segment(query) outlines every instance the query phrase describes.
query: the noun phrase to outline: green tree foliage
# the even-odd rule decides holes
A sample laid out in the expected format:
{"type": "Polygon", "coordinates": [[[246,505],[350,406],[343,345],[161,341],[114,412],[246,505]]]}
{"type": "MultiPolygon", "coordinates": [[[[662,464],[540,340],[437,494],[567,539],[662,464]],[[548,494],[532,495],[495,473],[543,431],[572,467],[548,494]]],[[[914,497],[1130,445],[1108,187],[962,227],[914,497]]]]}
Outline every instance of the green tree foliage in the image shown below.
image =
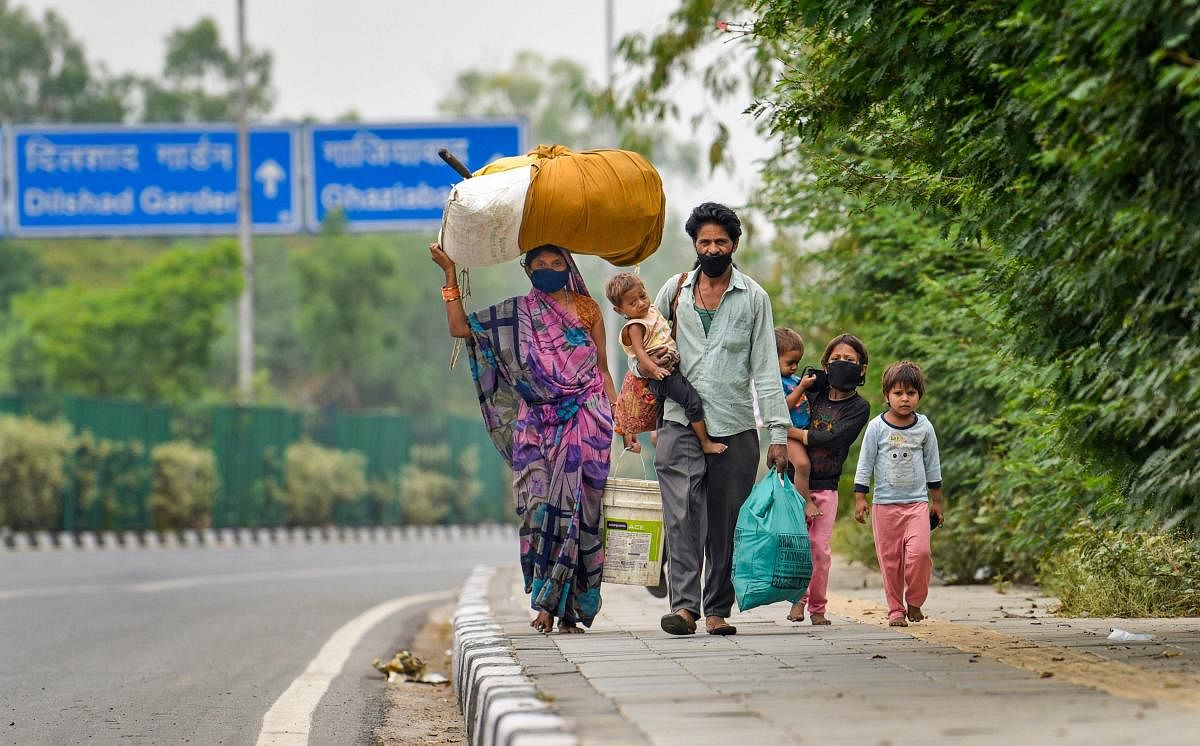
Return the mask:
{"type": "Polygon", "coordinates": [[[396,335],[387,333],[392,321],[385,316],[389,303],[399,286],[395,279],[399,270],[394,251],[384,240],[351,236],[328,228],[315,251],[297,258],[295,264],[299,292],[304,301],[299,310],[299,328],[306,341],[316,374],[327,376],[330,384],[321,398],[325,401],[356,409],[363,403],[358,388],[358,372],[363,363],[377,356],[381,347],[397,344],[396,335]]]}
{"type": "MultiPolygon", "coordinates": [[[[222,240],[202,250],[178,250],[163,255],[134,273],[127,286],[93,290],[70,285],[16,298],[13,311],[19,346],[27,352],[21,362],[35,368],[34,381],[46,389],[79,394],[117,395],[150,400],[181,401],[199,394],[209,361],[212,342],[221,330],[219,320],[223,309],[240,291],[239,257],[235,243],[222,240]]],[[[21,373],[28,380],[29,370],[21,373]]]]}
{"type": "MultiPolygon", "coordinates": [[[[631,118],[613,116],[610,91],[590,82],[582,65],[570,59],[546,60],[536,52],[522,51],[517,53],[509,69],[497,71],[472,69],[459,74],[452,92],[437,104],[441,111],[456,116],[525,117],[528,121],[531,144],[561,144],[579,150],[615,146],[639,152],[655,163],[667,164],[686,173],[694,173],[699,151],[692,141],[680,138],[661,125],[638,123],[631,118]]],[[[467,164],[477,169],[481,164],[467,164]]]]}
{"type": "Polygon", "coordinates": [[[1200,384],[1190,372],[1200,363],[1200,267],[1196,238],[1200,223],[1200,198],[1187,186],[1196,178],[1195,146],[1200,130],[1200,67],[1188,52],[1200,42],[1196,3],[1109,1],[1036,6],[1025,3],[946,3],[762,2],[755,32],[781,45],[796,62],[780,81],[771,101],[773,126],[790,142],[822,156],[808,159],[819,184],[943,211],[963,243],[984,239],[996,247],[990,284],[1014,335],[1009,348],[1046,372],[1078,447],[1122,480],[1129,500],[1140,510],[1162,520],[1200,527],[1200,473],[1192,467],[1200,430],[1200,384]]]}
{"type": "Polygon", "coordinates": [[[103,67],[88,61],[80,42],[73,37],[64,20],[52,11],[47,11],[40,21],[29,14],[25,9],[11,5],[8,0],[0,0],[0,119],[16,122],[79,122],[122,121],[126,112],[126,97],[131,84],[127,78],[112,78],[103,67]]]}
{"type": "Polygon", "coordinates": [[[57,284],[59,280],[58,274],[46,264],[40,253],[28,245],[9,241],[0,241],[0,317],[7,313],[13,297],[23,292],[57,284]]]}
{"type": "MultiPolygon", "coordinates": [[[[168,38],[164,66],[160,77],[143,79],[139,83],[141,94],[141,118],[149,122],[234,121],[237,117],[238,67],[236,53],[223,45],[215,20],[203,17],[191,27],[174,30],[168,38]]],[[[268,114],[273,104],[271,81],[273,61],[271,53],[247,48],[247,95],[248,117],[255,118],[268,114]]]]}
{"type": "MultiPolygon", "coordinates": [[[[0,0],[0,119],[18,122],[118,122],[129,120],[156,122],[234,121],[237,114],[237,59],[234,51],[223,44],[215,20],[203,17],[190,27],[178,29],[169,34],[161,76],[149,77],[112,73],[102,65],[88,60],[82,44],[73,36],[64,19],[50,10],[39,20],[7,0],[0,0]]],[[[252,119],[269,114],[274,98],[271,82],[273,62],[271,52],[247,48],[247,112],[252,119]]]]}
{"type": "MultiPolygon", "coordinates": [[[[715,41],[740,37],[744,51],[716,56],[717,65],[740,53],[738,90],[778,145],[764,169],[763,204],[776,219],[841,236],[827,253],[798,257],[816,292],[785,268],[782,289],[803,300],[781,315],[822,335],[848,327],[866,337],[875,361],[909,356],[927,365],[931,393],[923,408],[935,416],[947,460],[947,484],[967,512],[939,538],[1002,573],[1027,574],[1079,516],[1090,514],[1160,526],[1200,526],[1200,474],[1190,465],[1200,434],[1200,385],[1190,371],[1200,362],[1196,199],[1192,189],[1198,111],[1197,3],[1070,2],[1054,4],[911,1],[880,4],[794,0],[735,2],[683,1],[667,34],[624,41],[627,57],[644,68],[625,105],[629,111],[666,117],[665,93],[676,76],[693,70],[715,41]]],[[[970,571],[964,556],[955,571],[970,571]]]]}
{"type": "Polygon", "coordinates": [[[496,71],[473,69],[459,74],[450,93],[437,104],[441,111],[456,116],[527,117],[533,138],[538,142],[572,144],[585,141],[590,133],[591,118],[578,106],[564,105],[579,99],[587,84],[586,71],[579,63],[565,59],[547,61],[535,51],[518,52],[509,69],[496,71]]]}
{"type": "MultiPolygon", "coordinates": [[[[827,249],[815,253],[787,252],[780,257],[782,266],[803,268],[787,275],[789,293],[776,293],[777,322],[809,331],[812,364],[816,363],[825,340],[848,328],[866,340],[871,352],[871,374],[863,391],[881,409],[880,375],[886,363],[903,357],[920,361],[930,383],[920,408],[935,421],[942,444],[944,477],[954,509],[946,527],[934,535],[940,571],[946,576],[969,581],[984,567],[1011,577],[1033,577],[1042,559],[1055,548],[1078,514],[1111,515],[1114,505],[1112,480],[1076,456],[1063,440],[1055,396],[1046,383],[1052,377],[1028,360],[1005,350],[1012,334],[986,278],[995,249],[981,242],[959,242],[941,232],[938,220],[903,207],[855,203],[844,194],[826,193],[804,203],[812,215],[843,229],[827,249]],[[813,277],[838,278],[827,286],[813,282],[813,277]],[[831,205],[855,205],[855,209],[834,212],[831,205]]],[[[869,560],[874,550],[867,531],[854,525],[863,535],[843,546],[859,548],[859,559],[869,560]]],[[[768,188],[779,174],[770,169],[768,188]]]]}

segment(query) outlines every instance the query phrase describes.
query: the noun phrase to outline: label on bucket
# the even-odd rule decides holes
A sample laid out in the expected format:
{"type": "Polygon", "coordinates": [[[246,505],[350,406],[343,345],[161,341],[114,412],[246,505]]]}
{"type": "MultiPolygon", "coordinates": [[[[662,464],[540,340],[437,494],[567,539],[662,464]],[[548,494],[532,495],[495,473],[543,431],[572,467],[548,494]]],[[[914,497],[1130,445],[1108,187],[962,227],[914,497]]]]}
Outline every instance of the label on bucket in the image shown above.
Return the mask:
{"type": "Polygon", "coordinates": [[[659,539],[662,531],[662,522],[637,520],[616,519],[605,521],[606,537],[606,564],[609,560],[609,553],[614,550],[627,553],[627,556],[639,558],[640,562],[637,569],[644,569],[651,562],[658,562],[660,553],[659,539]]]}
{"type": "Polygon", "coordinates": [[[604,581],[640,585],[651,585],[656,583],[660,568],[662,525],[660,521],[621,519],[605,520],[605,531],[604,544],[605,548],[604,581]]]}

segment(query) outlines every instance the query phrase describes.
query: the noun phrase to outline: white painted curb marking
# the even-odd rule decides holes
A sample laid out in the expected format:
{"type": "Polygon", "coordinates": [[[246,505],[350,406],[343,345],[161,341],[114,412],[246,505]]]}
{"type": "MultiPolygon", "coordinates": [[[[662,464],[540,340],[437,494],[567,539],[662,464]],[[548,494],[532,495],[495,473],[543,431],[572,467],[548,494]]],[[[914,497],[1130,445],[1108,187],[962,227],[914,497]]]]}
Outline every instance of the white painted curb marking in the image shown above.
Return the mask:
{"type": "Polygon", "coordinates": [[[536,744],[548,746],[575,746],[578,742],[565,720],[554,713],[540,698],[533,682],[523,671],[500,627],[494,621],[488,600],[488,586],[496,569],[482,566],[475,569],[464,585],[454,617],[454,672],[453,681],[472,746],[510,746],[536,744]]]}

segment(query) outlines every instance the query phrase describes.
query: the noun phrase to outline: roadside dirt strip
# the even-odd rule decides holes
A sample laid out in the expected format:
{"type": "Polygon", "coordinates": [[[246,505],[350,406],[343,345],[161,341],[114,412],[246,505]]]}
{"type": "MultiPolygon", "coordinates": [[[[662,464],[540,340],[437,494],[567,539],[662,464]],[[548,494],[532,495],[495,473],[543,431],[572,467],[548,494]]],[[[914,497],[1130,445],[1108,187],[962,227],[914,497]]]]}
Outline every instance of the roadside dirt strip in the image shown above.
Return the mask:
{"type": "MultiPolygon", "coordinates": [[[[964,652],[993,659],[1001,663],[1038,673],[1044,678],[1054,677],[1103,691],[1112,695],[1141,703],[1176,704],[1200,711],[1200,676],[1151,670],[1102,657],[1093,653],[1013,634],[1001,633],[978,626],[927,618],[918,624],[892,629],[929,643],[953,647],[964,652]]],[[[887,626],[887,608],[831,593],[828,607],[834,614],[866,624],[887,626]]]]}
{"type": "MultiPolygon", "coordinates": [[[[387,686],[387,708],[384,721],[374,732],[378,746],[401,746],[405,744],[421,744],[431,746],[464,746],[467,742],[463,719],[451,685],[434,686],[421,683],[400,681],[381,685],[387,686]]],[[[451,653],[453,642],[453,631],[450,620],[454,609],[451,604],[433,609],[428,620],[412,642],[410,652],[425,663],[427,671],[450,676],[452,671],[451,653]]]]}

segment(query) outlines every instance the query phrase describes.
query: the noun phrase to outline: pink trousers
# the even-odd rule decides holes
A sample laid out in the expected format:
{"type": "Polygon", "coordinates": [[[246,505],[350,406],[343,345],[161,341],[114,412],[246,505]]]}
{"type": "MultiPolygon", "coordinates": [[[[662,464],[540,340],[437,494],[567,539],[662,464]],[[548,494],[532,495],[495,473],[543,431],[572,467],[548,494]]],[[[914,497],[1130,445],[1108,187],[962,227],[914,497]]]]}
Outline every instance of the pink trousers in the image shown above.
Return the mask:
{"type": "Polygon", "coordinates": [[[930,542],[929,507],[927,502],[898,504],[874,504],[871,508],[871,518],[878,560],[881,570],[884,592],[888,607],[888,620],[905,617],[907,604],[920,608],[927,599],[932,569],[930,542]]]}
{"type": "Polygon", "coordinates": [[[807,592],[799,603],[807,605],[809,615],[816,613],[825,614],[826,610],[829,574],[831,563],[831,537],[838,507],[838,492],[834,490],[812,490],[811,499],[823,515],[818,516],[808,525],[813,565],[813,573],[807,592]]]}

